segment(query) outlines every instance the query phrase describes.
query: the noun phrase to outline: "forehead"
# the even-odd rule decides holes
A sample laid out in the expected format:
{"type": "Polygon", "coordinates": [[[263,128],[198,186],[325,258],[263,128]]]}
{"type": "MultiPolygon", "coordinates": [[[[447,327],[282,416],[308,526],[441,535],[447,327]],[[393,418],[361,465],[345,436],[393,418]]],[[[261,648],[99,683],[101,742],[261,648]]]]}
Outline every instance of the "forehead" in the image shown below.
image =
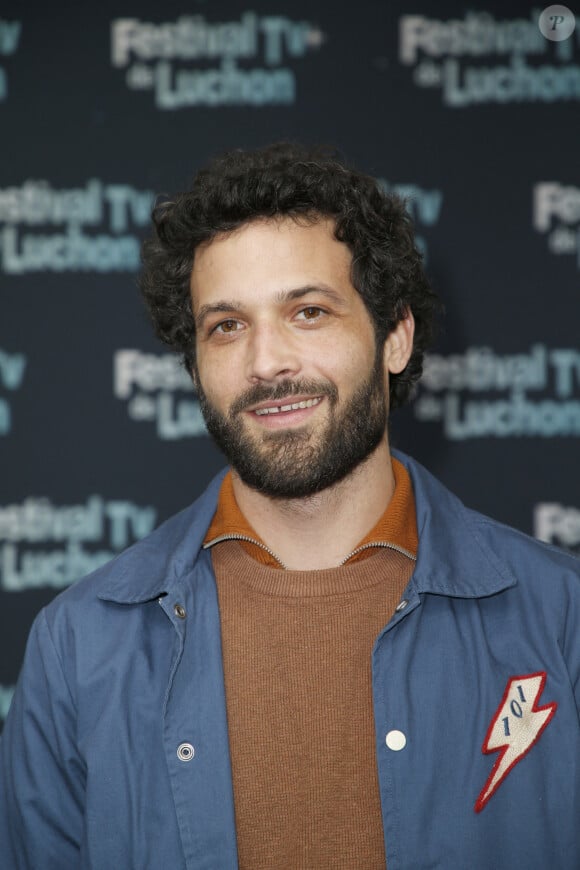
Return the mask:
{"type": "Polygon", "coordinates": [[[353,288],[350,279],[352,256],[347,246],[334,238],[334,220],[323,217],[315,223],[298,222],[290,218],[272,220],[258,220],[243,225],[231,233],[219,235],[196,250],[190,282],[194,308],[211,297],[222,295],[253,298],[294,287],[320,283],[350,292],[353,288]]]}

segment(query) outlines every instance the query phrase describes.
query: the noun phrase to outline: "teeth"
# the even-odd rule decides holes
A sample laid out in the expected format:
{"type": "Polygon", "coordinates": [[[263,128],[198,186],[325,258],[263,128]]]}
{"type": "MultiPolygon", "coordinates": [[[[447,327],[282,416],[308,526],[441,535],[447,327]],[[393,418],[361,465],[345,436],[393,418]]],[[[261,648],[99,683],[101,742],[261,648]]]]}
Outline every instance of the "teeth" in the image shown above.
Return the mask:
{"type": "Polygon", "coordinates": [[[263,415],[274,414],[311,407],[319,403],[321,399],[319,398],[312,399],[306,400],[282,406],[273,406],[255,410],[256,415],[263,415]]]}

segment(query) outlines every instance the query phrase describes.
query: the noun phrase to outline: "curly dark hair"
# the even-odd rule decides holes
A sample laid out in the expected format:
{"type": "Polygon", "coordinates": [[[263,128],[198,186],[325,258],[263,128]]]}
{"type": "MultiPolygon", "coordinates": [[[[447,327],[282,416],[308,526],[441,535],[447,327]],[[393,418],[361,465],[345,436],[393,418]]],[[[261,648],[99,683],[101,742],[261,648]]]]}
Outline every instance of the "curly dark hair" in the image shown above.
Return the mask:
{"type": "Polygon", "coordinates": [[[335,238],[346,244],[352,253],[351,279],[372,317],[378,342],[382,343],[410,309],[416,323],[413,352],[404,371],[390,377],[390,408],[403,405],[422,371],[424,353],[432,339],[438,301],[426,278],[421,255],[415,246],[413,228],[403,200],[395,195],[383,192],[374,178],[346,166],[332,150],[280,142],[257,150],[228,152],[197,173],[191,190],[156,204],[152,214],[154,229],[152,237],[143,243],[140,286],[159,338],[182,355],[184,364],[191,373],[195,368],[195,329],[189,284],[197,246],[255,219],[284,217],[315,222],[327,216],[335,220],[335,238]]]}

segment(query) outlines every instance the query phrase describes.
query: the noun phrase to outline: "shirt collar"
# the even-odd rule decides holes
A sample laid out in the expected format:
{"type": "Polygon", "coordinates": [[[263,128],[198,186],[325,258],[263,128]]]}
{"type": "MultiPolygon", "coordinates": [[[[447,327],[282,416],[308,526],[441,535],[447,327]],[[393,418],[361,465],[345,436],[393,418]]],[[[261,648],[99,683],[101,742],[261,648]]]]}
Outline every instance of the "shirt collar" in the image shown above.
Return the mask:
{"type": "MultiPolygon", "coordinates": [[[[414,559],[417,553],[418,541],[414,496],[409,473],[400,461],[393,459],[392,463],[395,486],[393,495],[385,511],[376,524],[345,559],[342,564],[352,563],[372,554],[374,548],[389,546],[414,559]]],[[[204,540],[204,547],[208,548],[227,540],[239,540],[248,553],[260,563],[277,568],[283,567],[282,563],[270,550],[248,522],[239,507],[235,498],[231,470],[222,482],[216,511],[204,540]]]]}

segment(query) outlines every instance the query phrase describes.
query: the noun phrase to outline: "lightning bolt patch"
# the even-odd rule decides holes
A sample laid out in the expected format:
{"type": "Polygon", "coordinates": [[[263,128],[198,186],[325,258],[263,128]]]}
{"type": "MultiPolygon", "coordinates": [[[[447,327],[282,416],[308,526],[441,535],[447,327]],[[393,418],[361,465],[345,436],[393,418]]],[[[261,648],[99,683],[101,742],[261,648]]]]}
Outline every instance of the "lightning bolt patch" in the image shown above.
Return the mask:
{"type": "Polygon", "coordinates": [[[528,752],[537,741],[553,716],[557,707],[555,701],[538,708],[537,703],[543,691],[546,680],[546,671],[532,674],[511,677],[507,684],[502,700],[491,722],[482,747],[482,752],[486,754],[500,751],[493,768],[475,804],[475,812],[481,811],[509,772],[528,752]]]}

